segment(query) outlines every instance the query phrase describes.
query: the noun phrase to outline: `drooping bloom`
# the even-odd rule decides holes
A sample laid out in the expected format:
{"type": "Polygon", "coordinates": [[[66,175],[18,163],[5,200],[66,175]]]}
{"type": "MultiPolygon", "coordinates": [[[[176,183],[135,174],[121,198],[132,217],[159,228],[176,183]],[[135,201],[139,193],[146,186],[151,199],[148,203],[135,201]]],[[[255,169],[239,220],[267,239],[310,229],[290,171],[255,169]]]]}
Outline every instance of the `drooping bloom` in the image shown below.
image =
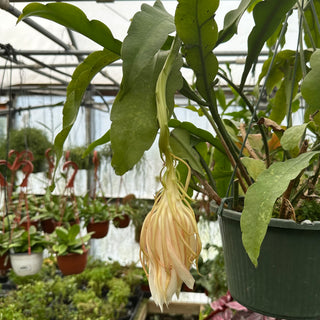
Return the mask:
{"type": "Polygon", "coordinates": [[[140,260],[148,276],[150,291],[155,302],[162,309],[164,304],[168,305],[175,292],[179,297],[182,281],[191,289],[193,288],[194,280],[189,270],[193,262],[197,262],[201,249],[201,244],[194,213],[189,203],[185,188],[178,180],[175,167],[171,163],[162,178],[163,189],[156,195],[154,206],[145,219],[142,229],[140,241],[140,260]]]}
{"type": "MultiPolygon", "coordinates": [[[[166,85],[168,77],[176,59],[179,55],[180,44],[180,40],[176,37],[173,42],[165,63],[159,75],[156,86],[156,91],[157,117],[160,129],[159,144],[159,150],[162,158],[165,164],[164,173],[161,178],[162,188],[155,197],[155,201],[152,209],[147,216],[142,227],[140,242],[140,259],[143,267],[147,275],[152,296],[156,304],[162,309],[164,304],[168,305],[175,293],[179,295],[182,283],[183,281],[189,288],[193,288],[194,280],[189,270],[194,261],[197,263],[201,248],[201,244],[194,213],[188,201],[188,196],[186,192],[190,178],[190,169],[188,165],[189,173],[184,187],[179,180],[175,166],[176,158],[171,151],[169,140],[168,117],[168,108],[166,104],[166,85]]],[[[181,158],[180,161],[184,162],[181,158]]]]}

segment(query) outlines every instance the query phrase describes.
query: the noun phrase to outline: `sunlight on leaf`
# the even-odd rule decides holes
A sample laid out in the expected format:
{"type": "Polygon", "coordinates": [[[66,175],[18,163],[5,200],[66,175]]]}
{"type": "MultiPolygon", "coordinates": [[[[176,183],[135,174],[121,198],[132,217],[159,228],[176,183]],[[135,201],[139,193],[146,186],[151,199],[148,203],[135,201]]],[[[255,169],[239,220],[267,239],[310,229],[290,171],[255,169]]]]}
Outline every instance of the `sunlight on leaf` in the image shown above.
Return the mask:
{"type": "Polygon", "coordinates": [[[286,130],[280,140],[280,142],[283,148],[288,151],[291,151],[295,149],[299,148],[300,143],[305,133],[308,123],[304,123],[304,124],[291,127],[286,130]]]}
{"type": "Polygon", "coordinates": [[[266,165],[265,164],[262,160],[258,159],[248,158],[249,157],[245,157],[241,158],[242,163],[243,163],[248,171],[249,175],[255,180],[257,180],[258,176],[266,169],[266,165]]]}

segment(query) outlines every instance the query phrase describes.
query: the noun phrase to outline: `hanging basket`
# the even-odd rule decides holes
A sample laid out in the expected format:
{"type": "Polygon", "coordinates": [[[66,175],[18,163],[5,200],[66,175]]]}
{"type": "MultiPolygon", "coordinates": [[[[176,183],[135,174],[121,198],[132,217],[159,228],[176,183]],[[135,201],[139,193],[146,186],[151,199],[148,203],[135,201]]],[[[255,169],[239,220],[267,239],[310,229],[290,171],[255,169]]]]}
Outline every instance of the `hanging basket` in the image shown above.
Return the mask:
{"type": "Polygon", "coordinates": [[[108,234],[109,226],[109,221],[107,220],[108,221],[98,222],[90,222],[87,226],[87,232],[93,232],[92,236],[90,237],[93,238],[98,239],[103,238],[108,234]]]}
{"type": "Polygon", "coordinates": [[[18,253],[10,254],[10,259],[13,271],[19,276],[24,276],[33,275],[39,272],[42,266],[43,258],[43,253],[41,252],[39,253],[30,253],[32,254],[24,253],[18,253]]]}
{"type": "Polygon", "coordinates": [[[84,271],[85,267],[86,267],[87,261],[88,250],[87,250],[83,252],[83,254],[74,253],[70,253],[66,255],[61,256],[57,256],[57,260],[58,266],[63,275],[67,275],[78,274],[84,271]]]}
{"type": "Polygon", "coordinates": [[[271,219],[266,236],[262,244],[257,268],[252,264],[247,255],[242,244],[240,225],[241,213],[231,210],[224,209],[220,215],[219,220],[225,259],[228,287],[233,298],[249,309],[262,314],[282,319],[320,319],[320,297],[319,293],[320,283],[319,271],[320,259],[320,253],[318,249],[320,241],[320,222],[316,222],[311,225],[296,224],[293,220],[271,219]]]}
{"type": "MultiPolygon", "coordinates": [[[[28,222],[25,221],[25,222],[20,223],[19,226],[25,229],[26,231],[28,228],[28,222]]],[[[30,221],[30,227],[33,226],[37,229],[38,225],[38,221],[32,221],[34,220],[30,221]]]]}
{"type": "Polygon", "coordinates": [[[124,214],[121,216],[116,217],[113,219],[113,223],[116,228],[124,228],[128,227],[129,223],[130,223],[130,219],[129,215],[125,214],[124,214]]]}
{"type": "Polygon", "coordinates": [[[41,224],[42,230],[46,233],[50,234],[54,232],[55,228],[57,227],[59,222],[53,219],[44,219],[46,220],[41,220],[41,224]]]}
{"type": "Polygon", "coordinates": [[[11,267],[10,259],[8,254],[6,252],[4,255],[0,256],[0,271],[6,271],[10,269],[11,267]]]}

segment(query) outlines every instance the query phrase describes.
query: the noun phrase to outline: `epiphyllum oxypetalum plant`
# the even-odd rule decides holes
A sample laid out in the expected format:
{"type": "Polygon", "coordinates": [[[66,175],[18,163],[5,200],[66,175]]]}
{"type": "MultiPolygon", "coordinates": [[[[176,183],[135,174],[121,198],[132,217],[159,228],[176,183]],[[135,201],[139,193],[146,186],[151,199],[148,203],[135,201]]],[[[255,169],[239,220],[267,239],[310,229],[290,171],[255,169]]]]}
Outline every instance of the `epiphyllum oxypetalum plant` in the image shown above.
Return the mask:
{"type": "Polygon", "coordinates": [[[155,303],[159,305],[162,311],[163,304],[168,304],[171,300],[174,293],[179,294],[182,283],[183,281],[189,288],[193,288],[194,280],[189,270],[193,261],[198,259],[201,249],[201,243],[198,232],[194,213],[188,201],[188,196],[186,192],[190,176],[190,172],[185,186],[182,185],[177,175],[175,164],[176,160],[170,149],[166,99],[166,95],[165,91],[167,78],[172,66],[175,55],[179,52],[180,41],[175,39],[165,64],[159,76],[156,87],[157,114],[160,130],[159,148],[164,164],[164,173],[161,178],[161,182],[163,187],[156,196],[154,205],[152,209],[145,219],[142,229],[140,241],[140,256],[142,264],[148,276],[150,288],[155,303]]]}

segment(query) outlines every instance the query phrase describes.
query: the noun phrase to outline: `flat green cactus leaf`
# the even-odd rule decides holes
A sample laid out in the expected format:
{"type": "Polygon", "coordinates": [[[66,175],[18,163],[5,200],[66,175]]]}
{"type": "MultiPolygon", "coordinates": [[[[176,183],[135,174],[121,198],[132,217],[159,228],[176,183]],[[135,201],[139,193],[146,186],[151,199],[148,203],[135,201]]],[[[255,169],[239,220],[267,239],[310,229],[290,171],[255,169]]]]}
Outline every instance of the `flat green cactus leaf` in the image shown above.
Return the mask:
{"type": "Polygon", "coordinates": [[[268,225],[272,216],[274,204],[278,197],[280,197],[287,188],[290,181],[298,176],[301,171],[308,166],[313,157],[320,152],[308,152],[302,154],[297,157],[284,162],[278,162],[273,164],[266,170],[260,174],[256,182],[249,187],[245,197],[244,209],[241,216],[241,223],[242,239],[244,247],[250,259],[255,266],[257,266],[260,252],[260,248],[267,231],[268,225]]]}

